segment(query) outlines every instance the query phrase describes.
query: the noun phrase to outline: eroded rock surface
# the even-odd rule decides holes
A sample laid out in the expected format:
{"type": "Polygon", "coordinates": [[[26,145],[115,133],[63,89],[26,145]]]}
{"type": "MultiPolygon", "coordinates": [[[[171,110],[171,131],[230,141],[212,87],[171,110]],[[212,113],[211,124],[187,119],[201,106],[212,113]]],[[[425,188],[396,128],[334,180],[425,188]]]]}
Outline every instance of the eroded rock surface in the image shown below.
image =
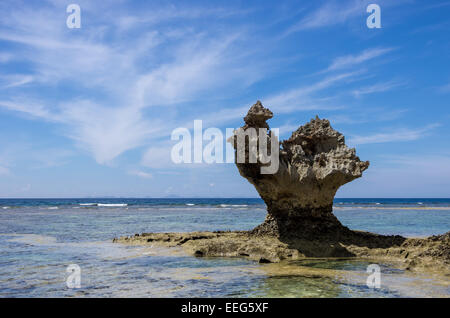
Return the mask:
{"type": "Polygon", "coordinates": [[[285,260],[296,260],[310,257],[317,258],[350,258],[357,257],[395,264],[400,268],[414,270],[424,270],[438,272],[443,275],[450,277],[450,231],[445,234],[422,239],[416,238],[404,238],[400,236],[387,236],[358,231],[350,231],[346,234],[334,239],[326,236],[321,239],[308,239],[298,238],[288,239],[272,236],[256,235],[246,231],[220,231],[216,232],[162,233],[146,233],[116,238],[112,242],[134,245],[148,245],[156,247],[182,248],[186,253],[199,257],[245,257],[263,263],[276,263],[285,260]]]}
{"type": "MultiPolygon", "coordinates": [[[[344,136],[332,128],[328,120],[316,118],[294,131],[289,139],[281,142],[278,171],[273,174],[264,174],[260,173],[261,162],[253,163],[236,163],[241,175],[254,185],[257,191],[267,206],[268,214],[265,222],[254,230],[254,234],[260,234],[308,237],[317,234],[335,233],[346,230],[334,216],[332,212],[333,199],[340,186],[362,176],[362,172],[368,168],[369,162],[360,160],[354,148],[347,148],[344,136]]],[[[270,128],[266,121],[273,116],[272,112],[266,108],[259,101],[250,108],[244,119],[245,125],[241,128],[245,131],[250,128],[255,128],[260,134],[259,128],[270,128]]],[[[279,141],[267,134],[267,145],[279,141]]],[[[236,150],[236,134],[233,144],[236,150]]],[[[246,154],[247,160],[250,155],[246,154]]]]}

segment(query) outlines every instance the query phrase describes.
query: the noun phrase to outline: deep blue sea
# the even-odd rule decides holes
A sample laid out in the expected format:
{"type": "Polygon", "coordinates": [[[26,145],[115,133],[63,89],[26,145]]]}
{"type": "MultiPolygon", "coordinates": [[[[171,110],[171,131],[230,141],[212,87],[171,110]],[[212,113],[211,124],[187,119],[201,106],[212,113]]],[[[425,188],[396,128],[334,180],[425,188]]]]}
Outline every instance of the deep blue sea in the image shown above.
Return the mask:
{"type": "MultiPolygon", "coordinates": [[[[171,199],[95,198],[83,199],[0,199],[0,297],[254,297],[383,297],[450,296],[449,282],[397,270],[388,264],[380,264],[385,282],[380,289],[369,289],[365,283],[367,260],[306,260],[285,264],[282,271],[273,264],[259,264],[241,258],[196,258],[175,250],[163,250],[152,247],[126,246],[111,243],[114,237],[145,232],[171,232],[215,230],[248,230],[262,222],[266,213],[266,207],[261,199],[171,199]],[[67,288],[67,267],[76,263],[81,269],[81,288],[67,288]],[[314,275],[301,274],[309,270],[316,271],[314,275]]],[[[335,199],[334,212],[341,222],[352,229],[364,230],[384,234],[398,234],[410,237],[420,237],[444,233],[450,230],[450,199],[335,199]]]]}

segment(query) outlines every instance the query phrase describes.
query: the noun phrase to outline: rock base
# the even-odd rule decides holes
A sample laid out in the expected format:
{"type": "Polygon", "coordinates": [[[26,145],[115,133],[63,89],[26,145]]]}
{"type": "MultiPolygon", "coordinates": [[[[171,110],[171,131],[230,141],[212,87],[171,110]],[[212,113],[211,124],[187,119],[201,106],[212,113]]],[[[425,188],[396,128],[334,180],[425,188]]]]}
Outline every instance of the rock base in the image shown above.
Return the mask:
{"type": "Polygon", "coordinates": [[[249,232],[251,235],[266,236],[273,236],[278,237],[282,240],[300,239],[317,240],[329,238],[330,239],[343,236],[347,236],[351,234],[351,230],[341,224],[337,218],[327,209],[324,214],[321,209],[312,214],[310,209],[307,214],[302,211],[295,211],[295,213],[283,213],[277,214],[273,213],[268,213],[264,222],[249,232]]]}
{"type": "Polygon", "coordinates": [[[410,270],[431,269],[439,271],[445,275],[450,275],[450,231],[445,234],[422,239],[397,236],[386,236],[363,232],[346,230],[334,238],[323,236],[319,239],[295,237],[288,238],[262,234],[263,224],[252,231],[218,232],[164,233],[150,233],[136,234],[136,236],[115,238],[112,242],[137,245],[156,245],[168,247],[182,247],[187,253],[199,257],[245,257],[262,263],[277,262],[285,260],[295,260],[309,257],[318,258],[330,258],[349,257],[364,258],[395,263],[401,268],[410,270]]]}

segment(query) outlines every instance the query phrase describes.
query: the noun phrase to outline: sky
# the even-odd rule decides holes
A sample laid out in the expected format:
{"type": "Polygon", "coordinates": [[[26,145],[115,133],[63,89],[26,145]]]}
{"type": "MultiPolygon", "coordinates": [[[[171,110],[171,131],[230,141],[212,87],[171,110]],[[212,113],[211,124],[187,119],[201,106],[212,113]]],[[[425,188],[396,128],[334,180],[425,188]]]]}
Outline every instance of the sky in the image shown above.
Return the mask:
{"type": "Polygon", "coordinates": [[[174,143],[170,136],[177,127],[192,129],[194,120],[202,120],[203,128],[216,127],[222,130],[240,127],[247,109],[258,99],[275,114],[268,124],[280,130],[281,139],[289,138],[290,133],[317,115],[330,120],[332,127],[344,134],[348,145],[356,148],[359,158],[370,161],[370,167],[361,178],[343,186],[336,197],[450,197],[450,36],[450,1],[379,0],[319,1],[195,1],[107,1],[81,0],[59,1],[1,0],[0,5],[0,197],[99,197],[110,196],[135,197],[257,197],[256,191],[240,174],[233,163],[174,164],[169,156],[174,143]],[[378,4],[381,10],[381,28],[368,28],[366,7],[371,3],[378,4]],[[81,28],[68,28],[66,7],[72,3],[78,4],[81,10],[81,28]]]}

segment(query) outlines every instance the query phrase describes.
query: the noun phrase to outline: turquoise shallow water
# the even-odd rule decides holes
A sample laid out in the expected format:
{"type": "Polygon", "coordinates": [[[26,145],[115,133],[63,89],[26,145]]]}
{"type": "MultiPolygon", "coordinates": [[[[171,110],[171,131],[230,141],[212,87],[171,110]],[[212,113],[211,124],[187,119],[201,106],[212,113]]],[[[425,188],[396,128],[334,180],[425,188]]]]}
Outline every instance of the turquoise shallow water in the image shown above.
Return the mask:
{"type": "MultiPolygon", "coordinates": [[[[83,199],[30,200],[0,200],[0,297],[118,296],[123,297],[248,297],[389,297],[450,295],[449,287],[441,279],[435,280],[431,277],[421,277],[397,270],[388,264],[381,264],[384,283],[380,289],[370,289],[365,284],[367,261],[351,260],[311,260],[286,264],[288,270],[281,271],[274,265],[260,265],[244,259],[220,258],[196,258],[185,255],[180,251],[162,250],[151,247],[133,247],[110,243],[113,237],[144,232],[215,230],[247,230],[263,221],[266,211],[261,201],[257,199],[83,199]],[[81,269],[81,289],[69,289],[66,285],[66,269],[69,264],[78,264],[81,269]]],[[[335,202],[334,213],[343,223],[353,229],[359,229],[385,234],[399,234],[407,236],[426,236],[450,231],[450,200],[440,199],[342,199],[335,202]]]]}

